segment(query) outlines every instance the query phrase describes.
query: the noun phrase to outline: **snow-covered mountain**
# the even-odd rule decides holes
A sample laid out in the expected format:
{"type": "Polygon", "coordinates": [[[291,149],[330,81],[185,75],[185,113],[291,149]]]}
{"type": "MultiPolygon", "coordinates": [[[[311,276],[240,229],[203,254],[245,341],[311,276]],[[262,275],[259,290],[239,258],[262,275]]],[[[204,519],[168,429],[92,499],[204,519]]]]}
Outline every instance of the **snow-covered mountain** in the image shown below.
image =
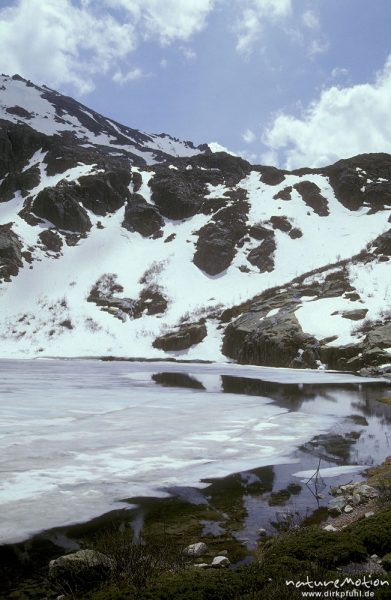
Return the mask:
{"type": "Polygon", "coordinates": [[[41,88],[18,77],[0,78],[0,353],[1,357],[59,356],[109,356],[225,360],[232,359],[255,364],[313,366],[325,361],[333,368],[353,369],[391,363],[391,319],[389,287],[391,175],[391,156],[383,154],[362,155],[322,169],[288,172],[265,166],[253,166],[240,158],[164,135],[147,134],[119,124],[46,87],[41,88]]]}

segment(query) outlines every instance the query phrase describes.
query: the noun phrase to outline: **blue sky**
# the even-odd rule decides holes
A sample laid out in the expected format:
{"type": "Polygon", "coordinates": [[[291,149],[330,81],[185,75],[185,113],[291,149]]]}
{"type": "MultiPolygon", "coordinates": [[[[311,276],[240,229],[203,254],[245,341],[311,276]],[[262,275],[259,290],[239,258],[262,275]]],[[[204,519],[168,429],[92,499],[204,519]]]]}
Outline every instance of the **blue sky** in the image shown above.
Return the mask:
{"type": "Polygon", "coordinates": [[[385,0],[219,0],[0,0],[0,71],[10,74],[17,72],[39,84],[44,83],[76,98],[105,115],[136,128],[157,133],[163,132],[198,143],[215,141],[250,160],[294,168],[331,163],[340,158],[367,151],[391,151],[391,43],[388,29],[391,22],[391,2],[385,0]]]}

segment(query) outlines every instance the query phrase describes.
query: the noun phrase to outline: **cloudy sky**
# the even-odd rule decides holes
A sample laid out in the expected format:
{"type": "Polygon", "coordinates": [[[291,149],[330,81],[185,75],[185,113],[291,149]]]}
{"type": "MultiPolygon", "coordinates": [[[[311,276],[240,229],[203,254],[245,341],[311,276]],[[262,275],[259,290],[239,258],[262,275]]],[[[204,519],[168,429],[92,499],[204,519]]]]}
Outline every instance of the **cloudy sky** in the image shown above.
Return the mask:
{"type": "Polygon", "coordinates": [[[158,133],[163,132],[198,143],[215,141],[252,161],[292,168],[328,164],[340,158],[364,152],[391,151],[391,1],[385,0],[204,0],[0,0],[0,71],[7,74],[19,73],[39,84],[44,83],[74,97],[103,114],[135,128],[158,133]]]}

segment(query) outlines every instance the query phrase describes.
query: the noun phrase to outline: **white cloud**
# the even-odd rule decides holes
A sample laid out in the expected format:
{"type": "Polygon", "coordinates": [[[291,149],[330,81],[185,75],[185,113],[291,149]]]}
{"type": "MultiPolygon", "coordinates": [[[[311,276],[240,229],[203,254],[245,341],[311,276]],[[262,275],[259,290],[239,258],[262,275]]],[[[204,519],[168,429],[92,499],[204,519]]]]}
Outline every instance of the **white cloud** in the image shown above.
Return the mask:
{"type": "Polygon", "coordinates": [[[276,117],[270,128],[265,132],[264,141],[271,151],[279,152],[280,160],[287,168],[297,168],[303,166],[315,167],[331,163],[341,158],[346,158],[360,153],[375,152],[391,152],[391,117],[389,107],[389,100],[391,96],[391,56],[390,54],[383,69],[377,76],[375,82],[343,87],[331,87],[323,91],[318,100],[309,105],[300,119],[283,113],[276,117]]]}
{"type": "MultiPolygon", "coordinates": [[[[283,20],[290,15],[292,9],[291,0],[250,0],[243,11],[237,27],[238,38],[237,43],[237,49],[240,53],[247,54],[251,52],[255,42],[257,42],[262,35],[265,23],[277,23],[283,20]]],[[[244,6],[242,0],[240,6],[244,6]]]]}
{"type": "Polygon", "coordinates": [[[157,36],[162,44],[167,44],[177,40],[188,40],[192,35],[201,31],[206,26],[208,14],[214,9],[215,0],[105,0],[106,4],[112,7],[122,8],[131,22],[141,27],[144,37],[156,39],[157,36]]]}
{"type": "Polygon", "coordinates": [[[9,74],[18,73],[25,77],[54,86],[71,83],[79,92],[84,93],[93,89],[93,76],[98,73],[107,73],[115,62],[126,57],[135,47],[135,33],[132,24],[121,24],[108,14],[98,17],[84,7],[79,8],[67,0],[20,0],[17,4],[0,11],[0,70],[9,74]]]}
{"type": "Polygon", "coordinates": [[[302,20],[305,26],[311,29],[315,29],[319,27],[319,19],[317,15],[312,11],[308,10],[304,12],[302,16],[302,20]]]}
{"type": "Polygon", "coordinates": [[[179,49],[183,53],[184,57],[188,60],[194,60],[197,56],[196,52],[192,49],[188,47],[181,46],[179,49]]]}
{"type": "Polygon", "coordinates": [[[112,78],[114,82],[121,84],[123,84],[140,78],[144,76],[144,75],[141,69],[137,68],[131,70],[126,73],[121,72],[123,71],[118,71],[114,74],[112,78]]]}
{"type": "Polygon", "coordinates": [[[347,68],[341,67],[335,67],[331,72],[331,77],[334,79],[338,79],[345,78],[349,76],[349,71],[347,68]]]}
{"type": "MultiPolygon", "coordinates": [[[[205,27],[208,14],[213,9],[215,0],[164,0],[163,6],[161,0],[79,0],[18,0],[14,5],[0,10],[0,71],[10,74],[18,73],[39,83],[45,83],[53,87],[70,84],[80,93],[86,93],[94,89],[94,77],[98,74],[111,74],[113,81],[121,83],[137,78],[139,70],[130,68],[129,56],[143,40],[154,40],[161,44],[169,44],[177,40],[187,40],[205,27]]],[[[188,49],[187,54],[189,59],[192,51],[188,49]]]]}
{"type": "Polygon", "coordinates": [[[245,142],[249,144],[253,142],[256,138],[256,137],[253,131],[249,129],[246,129],[242,134],[242,138],[245,142]]]}
{"type": "Polygon", "coordinates": [[[318,38],[320,39],[315,39],[311,41],[309,48],[309,52],[310,56],[315,56],[315,55],[323,53],[327,51],[329,47],[329,42],[325,39],[324,39],[318,38]]]}

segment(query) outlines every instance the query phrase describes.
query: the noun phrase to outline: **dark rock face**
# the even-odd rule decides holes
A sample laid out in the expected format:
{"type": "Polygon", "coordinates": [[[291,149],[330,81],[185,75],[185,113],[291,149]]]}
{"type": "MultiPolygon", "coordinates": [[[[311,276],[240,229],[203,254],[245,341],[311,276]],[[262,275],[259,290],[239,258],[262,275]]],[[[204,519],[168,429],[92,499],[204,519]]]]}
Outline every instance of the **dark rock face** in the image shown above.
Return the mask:
{"type": "Polygon", "coordinates": [[[164,225],[164,220],[157,209],[153,206],[147,203],[145,199],[140,194],[132,194],[129,199],[126,206],[124,220],[122,224],[123,227],[130,231],[135,231],[146,237],[155,236],[162,233],[161,229],[164,225]]]}
{"type": "Polygon", "coordinates": [[[240,190],[235,193],[235,201],[233,205],[222,209],[215,214],[213,221],[209,223],[200,230],[193,261],[196,266],[210,275],[214,276],[220,273],[229,267],[235,255],[237,246],[243,236],[247,233],[246,218],[249,208],[243,191],[240,190]]]}
{"type": "Polygon", "coordinates": [[[383,255],[387,257],[391,257],[391,229],[381,235],[373,241],[370,247],[376,255],[383,255]]]}
{"type": "Polygon", "coordinates": [[[261,181],[266,184],[272,186],[277,185],[284,181],[285,176],[284,172],[280,170],[275,167],[269,166],[262,166],[264,165],[255,168],[261,173],[261,181]]]}
{"type": "Polygon", "coordinates": [[[391,166],[391,156],[383,153],[365,154],[348,159],[339,161],[323,170],[326,175],[328,175],[335,194],[339,201],[347,208],[351,210],[357,210],[366,202],[370,204],[375,211],[391,204],[391,184],[390,180],[391,166]],[[369,178],[371,182],[367,182],[369,178]]]}
{"type": "Polygon", "coordinates": [[[320,189],[315,183],[308,181],[303,181],[294,185],[294,187],[301,195],[305,204],[313,209],[315,213],[321,216],[328,216],[329,214],[328,203],[327,199],[322,196],[320,189]]]}
{"type": "Polygon", "coordinates": [[[249,228],[249,235],[253,238],[257,240],[263,240],[268,238],[273,237],[273,233],[270,228],[265,227],[261,224],[257,224],[249,228]]]}
{"type": "Polygon", "coordinates": [[[6,202],[12,199],[16,191],[20,190],[22,196],[26,196],[28,192],[39,184],[40,180],[40,175],[38,167],[35,166],[25,171],[17,172],[10,172],[5,178],[0,186],[0,202],[6,202]]]}
{"type": "Polygon", "coordinates": [[[44,230],[39,234],[39,238],[41,242],[45,247],[46,249],[57,253],[61,251],[63,244],[61,237],[55,231],[51,230],[44,230]]]}
{"type": "Polygon", "coordinates": [[[167,351],[178,351],[188,349],[193,345],[201,342],[207,336],[207,330],[205,324],[190,324],[180,327],[178,331],[174,331],[166,334],[156,339],[153,343],[153,347],[167,351]]]}
{"type": "Polygon", "coordinates": [[[152,199],[163,216],[172,219],[182,219],[190,217],[200,212],[207,214],[219,209],[223,205],[227,203],[228,199],[204,199],[207,192],[207,184],[217,185],[224,184],[230,187],[234,186],[250,172],[251,168],[250,164],[238,157],[234,157],[224,152],[209,154],[202,154],[187,158],[174,159],[172,163],[177,168],[171,169],[167,166],[156,166],[156,174],[150,184],[152,192],[152,199]]]}
{"type": "Polygon", "coordinates": [[[91,222],[86,211],[78,202],[79,198],[73,194],[73,186],[63,185],[61,184],[53,188],[47,188],[41,191],[36,197],[32,205],[31,211],[37,216],[47,220],[60,229],[69,231],[82,233],[90,230],[91,226],[91,222]]]}
{"type": "Polygon", "coordinates": [[[349,319],[354,321],[358,321],[363,319],[365,318],[368,311],[368,309],[353,309],[355,310],[345,311],[340,314],[344,318],[349,319]]]}
{"type": "Polygon", "coordinates": [[[290,201],[291,199],[292,186],[288,186],[286,187],[273,196],[273,199],[278,200],[280,199],[286,201],[290,201]]]}
{"type": "Polygon", "coordinates": [[[273,235],[271,235],[262,242],[258,247],[251,250],[247,256],[247,260],[253,265],[258,267],[261,272],[269,272],[273,271],[274,267],[274,253],[276,249],[276,243],[273,235]]]}
{"type": "Polygon", "coordinates": [[[177,220],[187,218],[195,215],[199,210],[204,200],[204,195],[207,193],[206,182],[191,171],[176,171],[167,168],[162,172],[156,174],[150,185],[152,192],[152,199],[162,215],[168,218],[177,220]]]}
{"type": "Polygon", "coordinates": [[[78,194],[84,206],[93,212],[98,215],[104,216],[108,213],[111,213],[120,208],[130,197],[130,193],[128,187],[131,180],[131,174],[124,169],[116,169],[118,170],[81,177],[78,185],[74,186],[74,193],[78,194]]]}
{"type": "Polygon", "coordinates": [[[297,239],[302,237],[303,235],[302,231],[298,228],[294,227],[296,228],[292,228],[289,232],[289,236],[293,239],[297,239]]]}
{"type": "Polygon", "coordinates": [[[0,280],[10,281],[10,276],[16,276],[19,270],[22,266],[22,245],[17,235],[12,231],[10,223],[5,225],[0,225],[0,280]]]}
{"type": "Polygon", "coordinates": [[[281,231],[285,232],[289,232],[292,228],[292,226],[288,218],[283,216],[271,216],[270,221],[274,229],[278,229],[281,231]]]}

